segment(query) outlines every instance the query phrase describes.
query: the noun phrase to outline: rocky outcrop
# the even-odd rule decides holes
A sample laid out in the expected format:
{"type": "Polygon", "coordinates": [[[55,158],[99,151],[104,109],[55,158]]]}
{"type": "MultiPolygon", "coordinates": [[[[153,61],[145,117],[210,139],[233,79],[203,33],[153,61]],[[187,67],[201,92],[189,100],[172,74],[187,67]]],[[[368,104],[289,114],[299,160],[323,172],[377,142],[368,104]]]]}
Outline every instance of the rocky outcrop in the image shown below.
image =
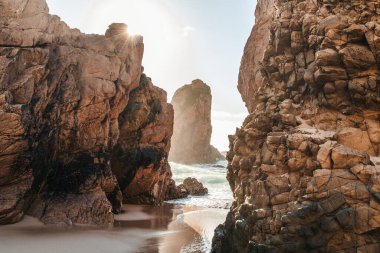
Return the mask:
{"type": "Polygon", "coordinates": [[[185,188],[183,184],[181,184],[177,186],[174,180],[172,179],[171,179],[168,186],[166,193],[165,200],[172,200],[184,198],[188,197],[189,193],[187,189],[185,188]]]}
{"type": "Polygon", "coordinates": [[[174,131],[172,141],[172,147],[170,155],[170,160],[178,163],[189,164],[213,163],[224,158],[215,147],[213,147],[210,143],[212,131],[211,120],[211,103],[212,101],[211,90],[209,86],[200,80],[194,80],[192,84],[186,85],[176,91],[172,99],[175,114],[174,121],[174,131]]]}
{"type": "Polygon", "coordinates": [[[106,225],[113,223],[112,209],[117,213],[123,201],[141,195],[140,202],[157,203],[163,200],[163,193],[171,174],[167,159],[172,127],[172,109],[166,102],[165,93],[152,85],[144,75],[140,79],[142,70],[143,42],[142,37],[128,35],[126,24],[112,24],[104,35],[86,35],[75,29],[71,29],[56,16],[49,15],[45,0],[0,0],[0,224],[18,222],[26,211],[47,223],[106,225]],[[115,159],[111,168],[111,157],[115,159]]]}
{"type": "Polygon", "coordinates": [[[208,190],[206,187],[205,188],[201,182],[200,182],[195,178],[188,177],[183,181],[183,185],[185,189],[190,193],[188,194],[200,196],[208,194],[208,190]]]}
{"type": "Polygon", "coordinates": [[[172,175],[168,159],[168,155],[170,147],[170,141],[173,131],[173,110],[172,106],[166,102],[167,95],[165,91],[157,87],[153,86],[150,79],[143,75],[140,82],[140,86],[131,92],[130,97],[131,97],[127,107],[119,117],[120,131],[120,135],[118,143],[114,149],[111,162],[112,169],[118,180],[121,189],[123,193],[124,201],[128,203],[145,204],[160,204],[164,200],[166,191],[172,175]]]}
{"type": "Polygon", "coordinates": [[[224,224],[216,228],[212,252],[380,252],[380,94],[380,50],[380,4],[375,0],[364,1],[294,0],[259,0],[256,12],[256,24],[246,45],[239,76],[239,89],[250,113],[242,125],[230,139],[230,150],[228,154],[228,177],[235,200],[224,224]]]}
{"type": "Polygon", "coordinates": [[[174,180],[171,182],[166,193],[166,200],[170,200],[184,198],[188,197],[188,195],[201,196],[208,194],[208,189],[200,182],[195,178],[187,177],[183,182],[183,183],[176,186],[174,180]]]}

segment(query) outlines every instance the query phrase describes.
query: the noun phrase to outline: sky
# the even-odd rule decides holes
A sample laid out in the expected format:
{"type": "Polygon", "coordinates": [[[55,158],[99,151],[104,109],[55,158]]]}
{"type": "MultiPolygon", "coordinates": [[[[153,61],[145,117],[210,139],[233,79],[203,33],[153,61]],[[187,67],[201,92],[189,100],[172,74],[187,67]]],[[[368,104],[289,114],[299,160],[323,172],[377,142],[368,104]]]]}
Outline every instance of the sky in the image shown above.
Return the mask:
{"type": "Polygon", "coordinates": [[[211,87],[213,97],[212,110],[212,119],[213,131],[211,143],[221,151],[228,150],[228,134],[234,134],[236,127],[240,127],[247,113],[245,106],[237,89],[238,72],[245,44],[251,31],[254,21],[254,10],[257,0],[94,0],[47,0],[51,13],[60,16],[71,28],[78,28],[85,33],[104,34],[109,24],[117,22],[127,23],[129,34],[139,34],[143,36],[145,48],[143,62],[144,72],[152,78],[154,84],[166,90],[169,102],[176,89],[196,79],[201,79],[211,87]]]}

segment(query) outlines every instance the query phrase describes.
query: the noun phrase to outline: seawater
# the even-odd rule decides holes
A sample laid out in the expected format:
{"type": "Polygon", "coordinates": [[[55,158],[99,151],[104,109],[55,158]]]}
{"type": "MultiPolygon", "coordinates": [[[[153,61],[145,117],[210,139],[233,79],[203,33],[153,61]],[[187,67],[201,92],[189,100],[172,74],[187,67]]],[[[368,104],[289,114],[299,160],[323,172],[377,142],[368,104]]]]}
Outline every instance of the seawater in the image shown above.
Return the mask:
{"type": "Polygon", "coordinates": [[[213,164],[202,164],[186,165],[174,163],[170,163],[174,179],[177,185],[181,184],[187,177],[193,177],[204,184],[208,189],[209,194],[202,196],[190,196],[187,198],[169,201],[167,203],[186,205],[198,206],[212,208],[229,208],[233,200],[233,196],[228,182],[226,178],[226,171],[227,161],[223,160],[213,164]]]}

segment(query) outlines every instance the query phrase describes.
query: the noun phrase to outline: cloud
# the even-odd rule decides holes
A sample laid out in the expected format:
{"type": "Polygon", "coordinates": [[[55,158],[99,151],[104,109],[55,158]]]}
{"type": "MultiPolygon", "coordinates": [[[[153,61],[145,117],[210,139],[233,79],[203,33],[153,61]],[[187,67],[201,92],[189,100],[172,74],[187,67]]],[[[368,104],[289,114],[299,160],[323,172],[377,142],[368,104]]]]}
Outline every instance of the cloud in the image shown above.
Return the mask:
{"type": "Polygon", "coordinates": [[[182,32],[183,37],[188,37],[191,33],[195,31],[195,28],[191,26],[187,25],[188,26],[183,27],[182,32]]]}

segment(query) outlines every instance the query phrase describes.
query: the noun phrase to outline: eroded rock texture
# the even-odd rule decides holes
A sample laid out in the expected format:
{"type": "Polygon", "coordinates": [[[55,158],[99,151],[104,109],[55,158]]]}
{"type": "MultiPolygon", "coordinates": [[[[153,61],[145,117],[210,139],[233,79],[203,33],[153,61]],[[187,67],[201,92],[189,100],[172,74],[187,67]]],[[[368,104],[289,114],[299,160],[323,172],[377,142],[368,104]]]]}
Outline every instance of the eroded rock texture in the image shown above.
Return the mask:
{"type": "Polygon", "coordinates": [[[211,107],[212,97],[210,87],[199,79],[197,79],[190,84],[182,87],[175,92],[171,102],[173,105],[175,114],[174,121],[174,131],[172,141],[172,147],[170,155],[170,160],[176,162],[185,164],[208,163],[212,163],[224,158],[214,146],[210,145],[212,131],[211,118],[211,107]]]}
{"type": "Polygon", "coordinates": [[[228,177],[235,200],[225,223],[217,228],[213,242],[213,252],[380,252],[380,68],[380,3],[376,0],[359,1],[307,0],[259,0],[256,12],[256,23],[245,49],[239,77],[239,89],[250,113],[242,125],[230,139],[230,150],[228,154],[228,177]]]}
{"type": "MultiPolygon", "coordinates": [[[[121,205],[122,195],[118,184],[119,180],[124,197],[128,183],[132,184],[136,178],[128,178],[128,182],[123,181],[122,168],[118,168],[115,175],[111,168],[111,154],[118,141],[122,145],[127,135],[140,135],[131,146],[140,152],[145,147],[154,146],[148,156],[141,159],[143,166],[154,164],[154,170],[164,172],[166,178],[170,176],[170,169],[166,161],[171,131],[172,113],[170,107],[166,103],[165,93],[155,87],[143,76],[140,82],[143,47],[142,37],[128,35],[126,24],[112,24],[104,35],[86,35],[75,29],[71,29],[56,16],[49,15],[45,0],[0,0],[0,224],[18,222],[26,211],[47,223],[105,225],[112,223],[113,217],[111,210],[118,211],[121,205]],[[129,129],[125,118],[134,117],[144,122],[139,129],[129,129]],[[135,103],[140,103],[142,108],[153,110],[149,115],[149,121],[134,108],[135,103]],[[159,110],[152,109],[156,104],[159,110]]],[[[145,191],[153,191],[158,202],[164,183],[151,183],[150,188],[146,187],[145,191]]],[[[136,156],[126,156],[122,162],[127,160],[136,161],[136,156]]]]}
{"type": "Polygon", "coordinates": [[[188,177],[182,183],[177,186],[175,184],[174,180],[171,181],[167,191],[166,192],[166,199],[169,200],[177,199],[182,198],[186,198],[188,195],[201,196],[208,194],[208,188],[204,187],[202,183],[200,182],[195,178],[188,177]]]}
{"type": "Polygon", "coordinates": [[[140,82],[140,86],[130,94],[131,98],[127,107],[122,113],[119,118],[120,130],[120,135],[118,143],[113,152],[112,161],[112,169],[118,179],[125,201],[129,203],[146,204],[161,204],[165,197],[165,192],[172,176],[170,166],[168,162],[168,155],[170,148],[170,141],[173,131],[173,118],[174,112],[171,104],[166,103],[167,95],[165,91],[157,87],[153,86],[150,79],[143,75],[140,82]]]}

